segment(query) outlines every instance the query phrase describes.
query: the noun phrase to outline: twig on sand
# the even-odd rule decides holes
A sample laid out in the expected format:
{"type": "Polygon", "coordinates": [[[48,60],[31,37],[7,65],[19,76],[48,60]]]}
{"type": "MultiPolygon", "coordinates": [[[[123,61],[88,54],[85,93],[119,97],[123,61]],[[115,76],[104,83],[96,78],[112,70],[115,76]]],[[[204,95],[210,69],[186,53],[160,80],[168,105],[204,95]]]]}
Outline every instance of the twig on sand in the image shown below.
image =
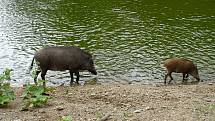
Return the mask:
{"type": "Polygon", "coordinates": [[[109,113],[107,114],[103,117],[102,118],[97,120],[98,121],[106,121],[109,117],[111,114],[112,113],[109,113]]]}

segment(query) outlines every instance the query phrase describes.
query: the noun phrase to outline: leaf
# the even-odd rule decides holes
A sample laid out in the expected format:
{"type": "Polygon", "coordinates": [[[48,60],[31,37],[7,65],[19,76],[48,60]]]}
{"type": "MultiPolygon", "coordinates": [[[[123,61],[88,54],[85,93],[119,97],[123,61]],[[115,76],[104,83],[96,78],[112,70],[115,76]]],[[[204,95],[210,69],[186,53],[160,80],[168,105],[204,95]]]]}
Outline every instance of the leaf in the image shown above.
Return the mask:
{"type": "Polygon", "coordinates": [[[32,85],[28,84],[23,94],[22,93],[23,100],[26,100],[27,104],[26,102],[23,109],[34,107],[39,107],[47,103],[48,99],[50,99],[50,97],[42,95],[45,91],[44,87],[39,85],[40,86],[34,85],[32,85]]]}
{"type": "Polygon", "coordinates": [[[45,92],[50,93],[51,93],[55,92],[55,88],[53,87],[46,87],[45,90],[45,92]]]}
{"type": "Polygon", "coordinates": [[[72,117],[70,116],[63,116],[61,120],[59,121],[72,121],[72,117]]]}
{"type": "Polygon", "coordinates": [[[38,85],[42,86],[45,81],[46,84],[47,80],[38,80],[38,85]]]}
{"type": "Polygon", "coordinates": [[[11,85],[10,87],[10,83],[2,83],[0,87],[0,106],[5,105],[6,105],[11,101],[15,99],[15,95],[14,90],[13,92],[11,85]]]}
{"type": "Polygon", "coordinates": [[[4,105],[9,103],[10,102],[10,98],[6,96],[0,96],[0,105],[4,105]]]}
{"type": "Polygon", "coordinates": [[[5,80],[9,80],[10,78],[11,73],[12,69],[10,69],[6,68],[5,72],[4,70],[5,80]]]}
{"type": "Polygon", "coordinates": [[[6,68],[4,72],[2,72],[4,73],[0,75],[0,79],[1,81],[4,80],[10,80],[11,73],[12,69],[10,69],[6,68]]]}

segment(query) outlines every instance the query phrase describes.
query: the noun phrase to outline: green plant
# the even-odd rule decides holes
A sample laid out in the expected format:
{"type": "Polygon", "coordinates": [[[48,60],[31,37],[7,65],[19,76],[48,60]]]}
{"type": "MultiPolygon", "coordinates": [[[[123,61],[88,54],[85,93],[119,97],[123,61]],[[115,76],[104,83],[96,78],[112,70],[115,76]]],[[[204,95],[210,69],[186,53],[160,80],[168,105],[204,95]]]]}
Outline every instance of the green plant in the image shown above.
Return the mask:
{"type": "Polygon", "coordinates": [[[102,118],[103,114],[99,112],[96,112],[96,116],[98,119],[102,118]]]}
{"type": "Polygon", "coordinates": [[[4,73],[0,75],[0,81],[9,80],[10,80],[11,73],[12,69],[10,69],[6,68],[4,72],[2,72],[4,73]]]}
{"type": "Polygon", "coordinates": [[[48,88],[44,89],[44,86],[43,88],[42,83],[45,81],[43,80],[39,80],[38,83],[38,85],[27,84],[27,85],[22,95],[22,97],[24,101],[24,105],[22,109],[23,110],[27,110],[28,108],[35,107],[39,107],[46,104],[51,97],[50,96],[42,95],[48,92],[50,92],[54,90],[50,88],[50,89],[48,88]]]}
{"type": "Polygon", "coordinates": [[[214,110],[215,110],[215,104],[211,104],[208,106],[204,107],[204,111],[206,112],[210,112],[214,110]]]}
{"type": "Polygon", "coordinates": [[[36,72],[37,70],[36,69],[31,72],[31,77],[34,79],[36,76],[36,72]]]}
{"type": "Polygon", "coordinates": [[[9,69],[7,69],[3,72],[4,73],[0,75],[0,106],[4,106],[8,104],[10,102],[15,99],[15,94],[11,86],[10,87],[10,83],[5,83],[5,81],[10,79],[11,71],[13,70],[9,69]]]}
{"type": "Polygon", "coordinates": [[[59,120],[62,121],[72,121],[72,117],[70,116],[64,116],[59,120]]]}

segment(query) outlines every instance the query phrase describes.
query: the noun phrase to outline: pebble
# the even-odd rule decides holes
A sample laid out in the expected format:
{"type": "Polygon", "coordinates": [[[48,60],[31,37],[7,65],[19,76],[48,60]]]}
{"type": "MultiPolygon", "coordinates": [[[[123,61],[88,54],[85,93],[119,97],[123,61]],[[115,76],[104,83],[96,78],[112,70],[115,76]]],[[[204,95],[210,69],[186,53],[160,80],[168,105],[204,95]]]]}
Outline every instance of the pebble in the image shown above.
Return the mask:
{"type": "Polygon", "coordinates": [[[108,92],[103,95],[105,96],[109,96],[109,93],[108,92]]]}
{"type": "Polygon", "coordinates": [[[162,106],[162,108],[167,108],[167,106],[162,106]]]}
{"type": "Polygon", "coordinates": [[[59,106],[55,109],[59,111],[64,110],[64,107],[60,106],[59,106]]]}
{"type": "Polygon", "coordinates": [[[211,99],[208,98],[204,99],[206,102],[215,102],[215,99],[211,99]]]}
{"type": "Polygon", "coordinates": [[[39,110],[39,113],[47,113],[43,110],[39,110]]]}
{"type": "Polygon", "coordinates": [[[74,95],[74,93],[68,93],[68,95],[74,95]]]}
{"type": "Polygon", "coordinates": [[[213,85],[213,83],[208,83],[208,85],[213,85]]]}
{"type": "Polygon", "coordinates": [[[145,110],[154,110],[154,108],[152,107],[146,107],[145,110]]]}
{"type": "Polygon", "coordinates": [[[93,93],[89,95],[93,96],[97,96],[96,95],[95,93],[93,93]]]}
{"type": "Polygon", "coordinates": [[[137,109],[139,110],[135,110],[134,113],[140,113],[144,110],[142,109],[137,109]]]}
{"type": "Polygon", "coordinates": [[[15,121],[21,121],[21,119],[14,119],[16,120],[12,120],[15,121]]]}

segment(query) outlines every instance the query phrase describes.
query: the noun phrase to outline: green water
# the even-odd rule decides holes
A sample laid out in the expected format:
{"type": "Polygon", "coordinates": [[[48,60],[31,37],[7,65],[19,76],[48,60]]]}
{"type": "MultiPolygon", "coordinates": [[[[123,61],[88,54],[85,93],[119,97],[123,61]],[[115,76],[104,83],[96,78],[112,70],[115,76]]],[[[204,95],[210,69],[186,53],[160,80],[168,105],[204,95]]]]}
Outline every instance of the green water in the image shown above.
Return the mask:
{"type": "MultiPolygon", "coordinates": [[[[165,71],[162,64],[165,59],[173,57],[184,57],[193,60],[198,66],[201,80],[213,81],[215,77],[214,73],[215,67],[215,4],[215,0],[148,0],[56,0],[1,0],[0,5],[0,33],[1,49],[5,51],[0,52],[0,69],[2,70],[6,67],[14,68],[14,79],[21,83],[31,77],[25,72],[29,65],[35,51],[43,46],[56,45],[75,45],[87,50],[94,55],[97,71],[98,69],[98,81],[105,83],[114,82],[120,83],[129,82],[148,83],[163,82],[165,71]]],[[[68,76],[65,72],[60,74],[52,72],[46,76],[52,80],[69,80],[68,76]]],[[[85,74],[82,80],[92,77],[91,75],[85,74]]],[[[173,77],[181,80],[181,75],[173,77]]]]}

